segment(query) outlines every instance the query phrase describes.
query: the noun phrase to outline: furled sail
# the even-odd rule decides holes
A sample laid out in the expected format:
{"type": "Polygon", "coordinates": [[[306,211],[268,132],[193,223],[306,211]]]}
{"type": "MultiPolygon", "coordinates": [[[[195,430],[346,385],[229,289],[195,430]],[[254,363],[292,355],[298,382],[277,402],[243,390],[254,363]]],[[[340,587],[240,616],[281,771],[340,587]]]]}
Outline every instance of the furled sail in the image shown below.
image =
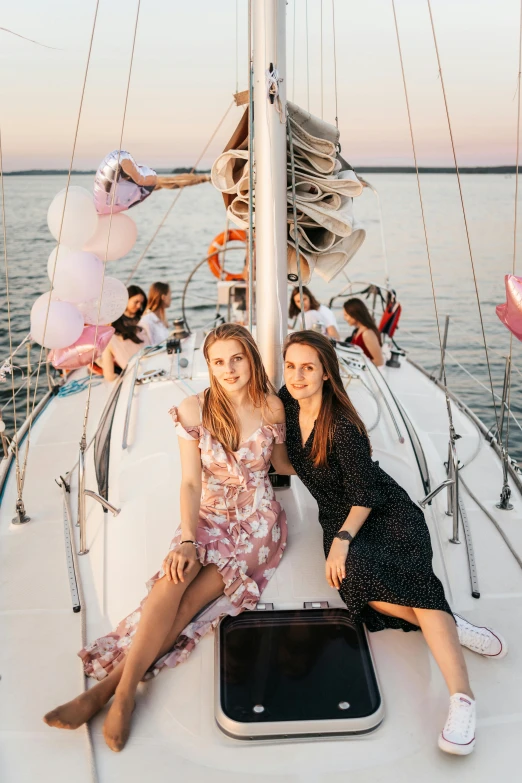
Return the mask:
{"type": "MultiPolygon", "coordinates": [[[[289,131],[287,138],[288,206],[288,273],[297,274],[296,245],[299,249],[303,282],[308,283],[314,271],[327,281],[332,280],[346,265],[364,242],[366,232],[353,214],[353,199],[362,193],[363,185],[350,165],[340,155],[339,132],[336,127],[316,117],[295,104],[287,102],[287,115],[289,131]],[[294,198],[297,218],[294,221],[294,198]],[[293,171],[292,166],[291,144],[293,148],[293,171]]],[[[248,229],[249,190],[248,112],[245,112],[223,152],[214,162],[211,175],[212,183],[223,195],[229,221],[243,229],[248,229]]],[[[255,219],[255,201],[254,197],[254,223],[255,219]]]]}

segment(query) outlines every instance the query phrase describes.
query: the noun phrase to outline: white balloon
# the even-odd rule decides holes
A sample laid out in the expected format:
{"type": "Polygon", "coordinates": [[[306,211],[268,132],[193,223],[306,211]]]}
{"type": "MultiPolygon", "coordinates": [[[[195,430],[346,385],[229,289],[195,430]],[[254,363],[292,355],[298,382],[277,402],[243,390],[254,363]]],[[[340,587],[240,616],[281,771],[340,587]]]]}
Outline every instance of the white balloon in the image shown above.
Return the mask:
{"type": "Polygon", "coordinates": [[[49,349],[64,348],[76,342],[82,333],[84,326],[82,314],[76,306],[68,302],[63,302],[56,299],[54,292],[47,292],[39,297],[34,303],[31,310],[31,336],[33,340],[49,349]]]}
{"type": "Polygon", "coordinates": [[[64,214],[66,189],[61,190],[54,198],[49,207],[47,217],[49,230],[56,240],[73,249],[80,249],[90,240],[97,228],[98,217],[91,193],[85,189],[77,186],[69,186],[64,214]]]}
{"type": "Polygon", "coordinates": [[[102,285],[104,265],[96,255],[82,251],[74,251],[64,258],[60,257],[60,262],[56,268],[54,279],[54,290],[59,300],[77,303],[99,297],[102,285]]]}
{"type": "Polygon", "coordinates": [[[128,300],[128,292],[126,287],[120,280],[110,277],[105,277],[101,305],[98,316],[98,300],[85,301],[77,306],[82,313],[86,324],[108,324],[113,322],[122,315],[127,306],[128,300]]]}
{"type": "Polygon", "coordinates": [[[58,249],[58,259],[59,259],[56,263],[56,270],[63,264],[63,261],[65,257],[73,252],[72,249],[61,244],[55,248],[51,252],[48,259],[47,267],[48,277],[52,283],[53,277],[53,273],[58,249]]]}
{"type": "Polygon", "coordinates": [[[135,222],[126,214],[113,214],[111,223],[111,215],[102,215],[98,217],[98,226],[95,233],[83,248],[86,250],[94,253],[102,260],[112,261],[120,259],[132,250],[137,238],[137,227],[135,222]],[[108,249],[107,253],[107,242],[109,235],[110,228],[110,236],[108,249]]]}

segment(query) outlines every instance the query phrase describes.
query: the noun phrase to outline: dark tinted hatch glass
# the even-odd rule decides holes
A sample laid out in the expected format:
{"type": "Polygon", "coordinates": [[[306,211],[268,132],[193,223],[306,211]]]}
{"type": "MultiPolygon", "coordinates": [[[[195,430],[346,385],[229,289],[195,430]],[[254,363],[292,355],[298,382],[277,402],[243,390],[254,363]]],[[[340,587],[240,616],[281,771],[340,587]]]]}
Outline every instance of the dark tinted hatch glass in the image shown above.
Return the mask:
{"type": "Polygon", "coordinates": [[[363,628],[350,624],[343,609],[306,610],[265,612],[246,612],[236,617],[227,617],[220,626],[221,694],[221,710],[232,720],[244,723],[279,721],[297,721],[359,718],[374,714],[381,701],[363,628]]]}

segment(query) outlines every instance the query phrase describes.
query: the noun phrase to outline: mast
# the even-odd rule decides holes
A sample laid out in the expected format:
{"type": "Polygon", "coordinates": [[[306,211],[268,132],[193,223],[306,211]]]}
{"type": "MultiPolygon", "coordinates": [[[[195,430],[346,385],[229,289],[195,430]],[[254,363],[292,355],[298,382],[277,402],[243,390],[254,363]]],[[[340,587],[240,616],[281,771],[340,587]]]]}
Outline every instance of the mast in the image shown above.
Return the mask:
{"type": "Polygon", "coordinates": [[[286,128],[286,0],[253,0],[254,126],[255,196],[256,278],[257,341],[268,375],[277,388],[282,378],[281,346],[287,332],[287,161],[286,128]],[[266,74],[277,70],[279,80],[273,102],[269,96],[269,80],[266,74]]]}

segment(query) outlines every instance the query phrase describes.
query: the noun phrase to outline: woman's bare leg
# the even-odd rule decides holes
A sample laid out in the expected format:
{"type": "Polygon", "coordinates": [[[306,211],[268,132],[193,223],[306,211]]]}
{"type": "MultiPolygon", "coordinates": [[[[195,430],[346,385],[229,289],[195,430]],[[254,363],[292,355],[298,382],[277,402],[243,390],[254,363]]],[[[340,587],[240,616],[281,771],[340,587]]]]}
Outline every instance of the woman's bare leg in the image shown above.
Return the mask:
{"type": "Polygon", "coordinates": [[[445,611],[413,608],[417,620],[432,654],[442,673],[451,696],[455,693],[463,693],[474,699],[470,684],[466,665],[453,617],[445,611]]]}
{"type": "Polygon", "coordinates": [[[223,580],[215,566],[209,565],[201,571],[185,576],[186,582],[175,585],[163,578],[156,583],[144,605],[137,631],[126,657],[120,681],[115,692],[115,697],[104,724],[103,731],[108,746],[115,751],[120,751],[124,746],[128,737],[136,689],[143,676],[152,663],[163,653],[171,648],[179,634],[196,613],[208,603],[223,592],[223,580]],[[181,612],[181,604],[186,594],[185,605],[181,612]],[[183,592],[179,589],[174,593],[175,588],[184,588],[183,592]],[[187,585],[190,575],[192,584],[187,585]]]}
{"type": "Polygon", "coordinates": [[[43,719],[47,725],[57,728],[75,730],[89,720],[103,708],[113,695],[123,672],[124,661],[121,661],[107,677],[72,700],[48,712],[43,719]]]}
{"type": "MultiPolygon", "coordinates": [[[[74,730],[78,728],[99,712],[113,696],[122,676],[126,659],[123,659],[107,677],[72,700],[52,710],[44,716],[44,721],[51,727],[74,730]]],[[[208,565],[198,577],[198,589],[194,590],[194,582],[191,583],[183,594],[175,620],[163,644],[157,657],[160,657],[171,649],[180,633],[192,619],[206,604],[219,596],[223,591],[223,583],[219,574],[212,580],[215,588],[207,593],[205,584],[199,585],[199,581],[205,577],[204,582],[208,582],[210,574],[218,571],[214,565],[208,565]]]]}
{"type": "Polygon", "coordinates": [[[403,606],[379,601],[369,602],[369,606],[381,613],[390,616],[396,617],[407,621],[415,625],[419,626],[419,622],[412,607],[403,606]]]}
{"type": "Polygon", "coordinates": [[[446,612],[439,610],[422,609],[413,607],[406,607],[384,602],[369,602],[371,607],[384,614],[404,619],[420,627],[430,650],[443,675],[450,694],[463,693],[474,699],[470,684],[466,665],[458,636],[454,619],[446,612]]]}

